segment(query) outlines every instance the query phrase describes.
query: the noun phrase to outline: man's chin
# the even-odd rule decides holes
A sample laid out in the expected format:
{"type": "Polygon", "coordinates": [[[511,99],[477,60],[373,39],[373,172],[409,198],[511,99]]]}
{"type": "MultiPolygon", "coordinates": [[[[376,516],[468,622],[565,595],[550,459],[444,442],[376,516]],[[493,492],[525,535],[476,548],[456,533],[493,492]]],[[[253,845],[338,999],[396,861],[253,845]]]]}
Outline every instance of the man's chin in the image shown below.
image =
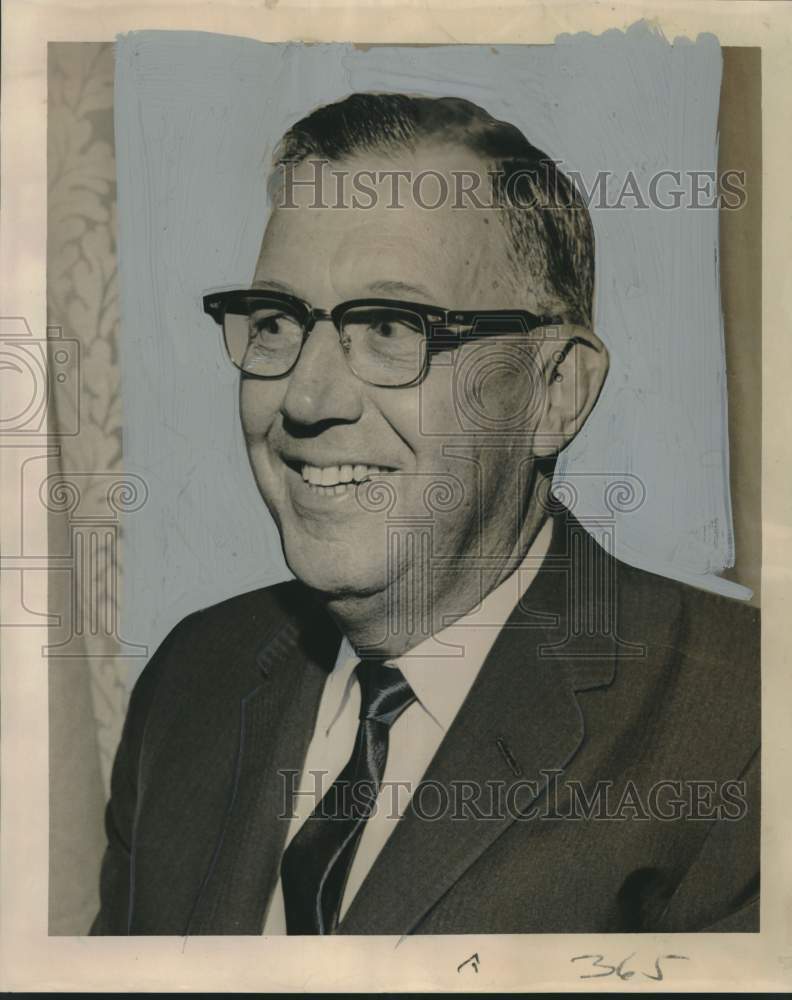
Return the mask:
{"type": "Polygon", "coordinates": [[[286,546],[284,552],[287,564],[295,577],[307,587],[329,598],[358,597],[366,597],[383,589],[382,568],[371,567],[341,562],[338,557],[325,554],[324,558],[319,554],[308,557],[303,553],[291,553],[286,546]]]}

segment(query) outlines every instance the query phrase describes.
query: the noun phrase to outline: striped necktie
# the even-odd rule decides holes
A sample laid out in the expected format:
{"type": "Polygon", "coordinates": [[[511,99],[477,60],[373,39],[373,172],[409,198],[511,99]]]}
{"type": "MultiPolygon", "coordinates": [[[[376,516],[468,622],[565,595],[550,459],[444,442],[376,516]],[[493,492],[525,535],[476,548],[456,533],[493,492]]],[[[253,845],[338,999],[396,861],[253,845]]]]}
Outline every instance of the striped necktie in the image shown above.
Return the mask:
{"type": "Polygon", "coordinates": [[[382,658],[362,660],[355,668],[361,691],[360,721],[351,758],[312,813],[294,836],[283,855],[281,873],[288,935],[332,934],[337,926],[345,886],[366,821],[373,812],[386,766],[390,727],[415,698],[409,684],[397,668],[387,666],[382,658]]]}

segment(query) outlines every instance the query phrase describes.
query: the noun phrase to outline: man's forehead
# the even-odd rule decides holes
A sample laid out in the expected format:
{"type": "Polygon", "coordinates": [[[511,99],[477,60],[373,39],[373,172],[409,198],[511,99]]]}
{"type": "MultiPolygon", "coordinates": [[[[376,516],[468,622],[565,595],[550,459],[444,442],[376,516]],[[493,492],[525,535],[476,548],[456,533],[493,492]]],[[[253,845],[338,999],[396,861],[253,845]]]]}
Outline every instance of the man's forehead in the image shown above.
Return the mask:
{"type": "Polygon", "coordinates": [[[407,211],[365,212],[350,210],[319,212],[279,209],[273,215],[264,238],[256,272],[257,279],[275,278],[291,282],[297,293],[309,298],[318,295],[328,301],[374,294],[407,299],[416,298],[451,307],[500,306],[510,270],[503,246],[503,230],[500,224],[477,221],[478,232],[457,213],[444,218],[439,212],[417,216],[407,211]],[[409,289],[425,288],[425,294],[409,294],[409,289]],[[481,300],[485,290],[488,301],[481,300]]]}
{"type": "MultiPolygon", "coordinates": [[[[267,226],[264,243],[308,239],[315,241],[331,239],[335,247],[357,241],[374,243],[380,252],[402,251],[405,243],[417,246],[429,244],[447,248],[463,239],[489,243],[494,219],[468,208],[457,210],[441,206],[431,211],[407,204],[392,209],[382,200],[368,207],[355,204],[338,207],[319,207],[304,205],[294,208],[280,206],[274,209],[267,226]]],[[[499,233],[495,242],[502,242],[505,234],[499,233]]]]}
{"type": "MultiPolygon", "coordinates": [[[[376,190],[379,198],[390,204],[396,199],[405,204],[412,195],[418,206],[435,202],[444,181],[451,195],[455,186],[469,190],[473,187],[481,194],[489,191],[490,177],[493,165],[472,150],[457,143],[425,140],[413,147],[365,150],[337,160],[324,160],[318,157],[309,157],[296,163],[280,164],[271,179],[276,202],[294,203],[300,206],[316,206],[316,191],[321,188],[321,202],[339,207],[339,196],[358,194],[358,204],[366,202],[361,190],[376,190]]],[[[347,197],[343,204],[350,205],[353,198],[347,197]]]]}
{"type": "Polygon", "coordinates": [[[414,153],[406,151],[394,157],[377,154],[334,162],[304,161],[294,167],[276,192],[264,242],[325,239],[373,241],[381,252],[403,248],[405,242],[449,251],[452,245],[478,246],[500,254],[506,250],[507,235],[489,199],[483,200],[483,185],[489,183],[486,165],[473,153],[459,148],[422,148],[414,153]],[[458,187],[480,179],[483,205],[459,195],[458,187]],[[467,172],[461,182],[453,172],[467,172]]]}
{"type": "MultiPolygon", "coordinates": [[[[282,167],[278,182],[272,186],[273,215],[281,214],[280,224],[291,221],[295,227],[326,227],[331,230],[350,229],[373,219],[389,234],[407,230],[419,236],[436,239],[440,228],[489,242],[495,237],[494,226],[499,210],[492,205],[490,168],[476,155],[460,146],[420,146],[416,151],[404,150],[389,156],[377,151],[337,161],[322,161],[314,158],[282,167]]],[[[505,234],[501,231],[496,235],[502,243],[505,234]]]]}
{"type": "Polygon", "coordinates": [[[446,198],[437,199],[441,186],[431,171],[451,181],[455,171],[467,171],[467,184],[477,177],[488,184],[487,165],[472,152],[457,146],[422,146],[415,151],[405,150],[391,156],[378,152],[329,163],[304,162],[295,167],[291,201],[276,202],[263,239],[256,278],[298,276],[305,295],[320,294],[325,298],[362,296],[387,281],[400,282],[409,287],[428,286],[435,304],[451,304],[455,307],[501,307],[514,273],[508,257],[508,237],[497,208],[454,203],[454,190],[449,186],[446,198]],[[398,202],[394,203],[394,172],[401,172],[398,202]]]}

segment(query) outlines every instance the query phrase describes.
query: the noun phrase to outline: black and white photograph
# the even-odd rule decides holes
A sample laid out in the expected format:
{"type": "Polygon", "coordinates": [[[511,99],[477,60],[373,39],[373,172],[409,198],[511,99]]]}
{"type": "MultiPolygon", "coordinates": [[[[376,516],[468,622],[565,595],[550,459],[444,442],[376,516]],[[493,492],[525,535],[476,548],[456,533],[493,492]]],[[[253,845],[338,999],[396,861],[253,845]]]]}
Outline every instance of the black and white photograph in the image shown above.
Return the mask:
{"type": "Polygon", "coordinates": [[[16,982],[105,988],[104,962],[118,954],[119,988],[364,989],[581,989],[593,978],[619,989],[730,989],[730,981],[781,990],[792,966],[792,945],[778,920],[790,902],[783,856],[783,592],[788,531],[777,482],[766,485],[768,453],[780,476],[784,451],[767,452],[772,373],[783,370],[779,266],[766,251],[779,160],[772,90],[789,37],[788,5],[777,4],[778,46],[730,29],[710,4],[710,28],[671,29],[638,15],[607,28],[506,33],[378,40],[364,15],[345,40],[271,6],[247,32],[235,16],[122,19],[108,35],[46,37],[40,162],[45,189],[39,313],[3,306],[3,534],[4,746],[43,776],[24,809],[4,791],[6,868],[23,847],[22,815],[47,814],[26,849],[39,858],[36,922],[54,971],[79,941],[82,972],[39,979],[16,958],[16,982]],[[21,708],[27,683],[45,697],[34,731],[21,708]],[[36,670],[13,671],[26,642],[36,670]]]}

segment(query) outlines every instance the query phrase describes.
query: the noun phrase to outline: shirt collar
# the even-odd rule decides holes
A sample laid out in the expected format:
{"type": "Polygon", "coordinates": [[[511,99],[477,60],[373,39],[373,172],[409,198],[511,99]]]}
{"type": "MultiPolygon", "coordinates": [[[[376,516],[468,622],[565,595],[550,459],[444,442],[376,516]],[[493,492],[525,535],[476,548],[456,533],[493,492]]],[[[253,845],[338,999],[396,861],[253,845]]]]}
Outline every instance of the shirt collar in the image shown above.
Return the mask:
{"type": "MultiPolygon", "coordinates": [[[[392,666],[398,667],[410,685],[418,701],[444,733],[448,730],[470,689],[498,635],[522,596],[534,579],[549,548],[552,532],[552,521],[548,518],[536,537],[518,568],[503,581],[474,608],[434,635],[425,639],[406,653],[388,662],[392,666]]],[[[323,712],[323,722],[329,730],[345,706],[354,683],[353,672],[359,658],[348,639],[344,635],[337,657],[335,667],[327,679],[324,698],[328,713],[323,712]]]]}

